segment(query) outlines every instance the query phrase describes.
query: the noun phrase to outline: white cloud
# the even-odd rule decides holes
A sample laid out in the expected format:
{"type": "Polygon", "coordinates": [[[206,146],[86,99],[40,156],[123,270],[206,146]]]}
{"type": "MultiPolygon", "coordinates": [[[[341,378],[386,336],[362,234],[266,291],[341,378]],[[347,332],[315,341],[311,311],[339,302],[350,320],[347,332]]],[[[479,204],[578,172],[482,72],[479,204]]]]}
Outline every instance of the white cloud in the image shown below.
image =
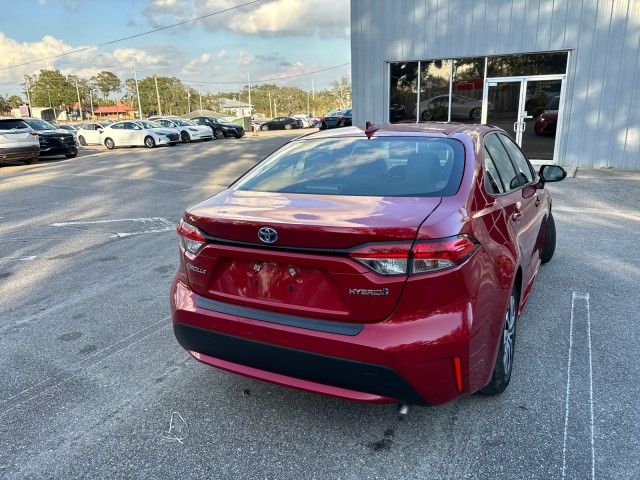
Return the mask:
{"type": "Polygon", "coordinates": [[[247,52],[242,51],[238,53],[236,58],[239,65],[245,66],[250,64],[254,61],[255,57],[247,52]]]}
{"type": "Polygon", "coordinates": [[[211,60],[211,55],[207,53],[204,53],[199,56],[186,63],[181,72],[188,74],[197,73],[201,71],[203,66],[205,66],[209,64],[211,60]]]}
{"type": "MultiPolygon", "coordinates": [[[[284,35],[330,37],[347,37],[349,29],[349,0],[264,0],[262,2],[203,19],[199,22],[205,29],[213,31],[226,29],[237,32],[254,35],[284,35]]],[[[227,9],[240,4],[239,0],[150,0],[144,10],[144,14],[150,23],[155,26],[166,25],[214,12],[227,9]]],[[[199,23],[186,24],[184,28],[191,28],[199,23]]]]}

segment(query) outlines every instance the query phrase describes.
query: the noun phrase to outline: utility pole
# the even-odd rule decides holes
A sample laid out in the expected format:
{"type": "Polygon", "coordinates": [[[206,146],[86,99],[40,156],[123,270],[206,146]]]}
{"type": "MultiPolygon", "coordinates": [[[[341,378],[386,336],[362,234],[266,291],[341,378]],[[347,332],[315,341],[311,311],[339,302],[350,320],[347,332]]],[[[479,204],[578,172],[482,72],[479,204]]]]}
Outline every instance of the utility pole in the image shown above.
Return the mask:
{"type": "Polygon", "coordinates": [[[199,91],[199,98],[200,110],[203,110],[202,97],[201,93],[199,91]]]}
{"type": "Polygon", "coordinates": [[[311,115],[310,114],[310,106],[309,99],[310,95],[308,91],[307,93],[307,116],[311,115]]]}
{"type": "Polygon", "coordinates": [[[312,85],[312,111],[313,117],[316,117],[315,102],[315,91],[314,80],[312,77],[311,81],[312,85]]]}
{"type": "Polygon", "coordinates": [[[272,105],[271,92],[268,92],[269,106],[270,118],[274,118],[273,115],[272,105]]]}
{"type": "Polygon", "coordinates": [[[140,97],[137,76],[135,57],[133,57],[134,78],[136,86],[136,90],[138,107],[138,112],[139,114],[138,116],[141,120],[142,116],[142,113],[140,97]]]}
{"type": "Polygon", "coordinates": [[[157,101],[158,111],[158,115],[162,115],[161,105],[159,91],[158,86],[157,77],[158,76],[154,75],[154,79],[156,92],[157,101]]]}
{"type": "Polygon", "coordinates": [[[249,110],[250,116],[252,115],[251,96],[251,88],[250,79],[250,75],[248,72],[247,76],[248,80],[248,96],[249,110]]]}
{"type": "Polygon", "coordinates": [[[192,112],[191,111],[190,96],[191,96],[189,88],[187,91],[188,105],[188,113],[192,112]]]}
{"type": "Polygon", "coordinates": [[[273,101],[274,107],[274,116],[277,117],[277,107],[276,100],[274,97],[273,101]]]}
{"type": "Polygon", "coordinates": [[[78,103],[78,107],[80,119],[82,122],[83,118],[83,113],[82,106],[80,98],[78,82],[78,81],[77,77],[75,83],[76,83],[76,87],[78,103]]]}
{"type": "Polygon", "coordinates": [[[30,85],[29,78],[26,74],[25,76],[26,91],[29,110],[29,115],[31,115],[31,106],[30,89],[30,85]]]}
{"type": "Polygon", "coordinates": [[[92,98],[92,92],[93,92],[92,88],[89,89],[90,99],[90,103],[91,115],[91,119],[95,118],[94,117],[94,110],[92,98]]]}
{"type": "Polygon", "coordinates": [[[52,108],[52,104],[51,99],[49,86],[47,86],[47,91],[49,102],[50,108],[52,108]]]}

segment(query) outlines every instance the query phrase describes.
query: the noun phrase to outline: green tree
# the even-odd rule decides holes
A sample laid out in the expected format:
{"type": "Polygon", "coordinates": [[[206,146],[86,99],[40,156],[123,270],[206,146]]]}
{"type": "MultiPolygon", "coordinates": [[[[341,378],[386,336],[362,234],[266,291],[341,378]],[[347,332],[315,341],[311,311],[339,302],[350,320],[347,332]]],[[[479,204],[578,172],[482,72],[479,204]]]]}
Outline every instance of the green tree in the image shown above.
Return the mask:
{"type": "Polygon", "coordinates": [[[11,107],[7,99],[5,99],[1,94],[0,96],[0,113],[4,113],[10,111],[11,107]]]}
{"type": "Polygon", "coordinates": [[[351,105],[351,94],[352,90],[351,79],[349,76],[345,75],[339,79],[334,81],[330,83],[329,88],[330,93],[334,96],[339,103],[341,108],[345,108],[351,105]]]}
{"type": "Polygon", "coordinates": [[[35,74],[27,77],[31,96],[32,106],[37,107],[47,107],[62,108],[63,106],[70,105],[77,101],[75,85],[69,82],[68,78],[63,75],[57,70],[42,70],[39,74],[35,74]]]}
{"type": "Polygon", "coordinates": [[[111,93],[115,93],[119,91],[122,87],[122,83],[118,77],[113,73],[109,71],[102,71],[95,76],[91,78],[91,82],[102,94],[104,101],[108,100],[111,93]]]}
{"type": "Polygon", "coordinates": [[[23,104],[24,102],[22,98],[20,96],[16,95],[11,95],[13,96],[8,97],[6,101],[8,102],[11,108],[16,108],[23,104]]]}

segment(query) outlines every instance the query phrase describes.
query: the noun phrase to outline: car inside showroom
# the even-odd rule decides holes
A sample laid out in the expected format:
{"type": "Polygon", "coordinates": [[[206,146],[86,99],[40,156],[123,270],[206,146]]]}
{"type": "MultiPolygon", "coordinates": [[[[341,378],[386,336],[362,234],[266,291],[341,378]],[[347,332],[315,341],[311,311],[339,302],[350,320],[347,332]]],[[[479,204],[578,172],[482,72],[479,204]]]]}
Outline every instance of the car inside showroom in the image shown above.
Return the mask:
{"type": "Polygon", "coordinates": [[[496,3],[455,0],[447,2],[407,0],[399,3],[373,0],[352,1],[351,17],[352,33],[354,120],[356,125],[369,121],[390,123],[440,121],[468,123],[486,123],[503,128],[532,160],[578,167],[640,169],[640,113],[634,106],[640,99],[640,74],[637,49],[640,30],[640,3],[621,1],[607,7],[594,0],[588,0],[576,5],[571,2],[518,2],[513,0],[496,3]]]}

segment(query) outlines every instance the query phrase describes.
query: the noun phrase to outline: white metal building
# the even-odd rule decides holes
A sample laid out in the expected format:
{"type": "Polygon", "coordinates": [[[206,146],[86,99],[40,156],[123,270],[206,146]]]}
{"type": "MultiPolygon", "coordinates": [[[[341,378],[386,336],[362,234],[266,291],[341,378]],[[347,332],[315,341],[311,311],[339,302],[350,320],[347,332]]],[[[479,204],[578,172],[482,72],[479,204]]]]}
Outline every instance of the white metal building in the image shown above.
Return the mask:
{"type": "Polygon", "coordinates": [[[532,160],[552,161],[569,166],[640,169],[640,0],[351,0],[353,102],[354,125],[362,125],[368,120],[379,122],[418,122],[426,120],[488,123],[501,126],[510,133],[532,160]]]}

